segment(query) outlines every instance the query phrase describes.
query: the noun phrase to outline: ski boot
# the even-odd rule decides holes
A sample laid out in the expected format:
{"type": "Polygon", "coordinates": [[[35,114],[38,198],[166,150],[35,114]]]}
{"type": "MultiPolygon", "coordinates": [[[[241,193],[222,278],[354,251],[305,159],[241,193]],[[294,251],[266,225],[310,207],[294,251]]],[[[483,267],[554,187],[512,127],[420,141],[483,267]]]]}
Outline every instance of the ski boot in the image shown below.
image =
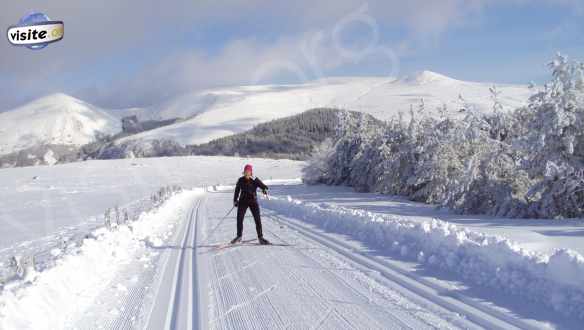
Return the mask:
{"type": "Polygon", "coordinates": [[[234,244],[240,242],[241,242],[242,238],[241,236],[237,236],[232,240],[231,240],[230,244],[234,244]]]}
{"type": "Polygon", "coordinates": [[[268,240],[262,237],[259,237],[258,240],[260,245],[267,245],[271,244],[268,240]]]}

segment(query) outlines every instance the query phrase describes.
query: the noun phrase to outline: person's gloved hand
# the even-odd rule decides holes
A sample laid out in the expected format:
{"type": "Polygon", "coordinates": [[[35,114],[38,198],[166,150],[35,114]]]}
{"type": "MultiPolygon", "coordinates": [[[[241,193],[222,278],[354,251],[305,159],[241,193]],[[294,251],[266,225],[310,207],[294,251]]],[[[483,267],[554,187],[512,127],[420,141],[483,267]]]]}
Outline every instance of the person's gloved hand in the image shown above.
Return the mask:
{"type": "Polygon", "coordinates": [[[267,195],[267,188],[265,189],[263,189],[262,192],[264,195],[267,195]]]}
{"type": "Polygon", "coordinates": [[[238,207],[238,201],[234,201],[234,207],[238,207]]]}

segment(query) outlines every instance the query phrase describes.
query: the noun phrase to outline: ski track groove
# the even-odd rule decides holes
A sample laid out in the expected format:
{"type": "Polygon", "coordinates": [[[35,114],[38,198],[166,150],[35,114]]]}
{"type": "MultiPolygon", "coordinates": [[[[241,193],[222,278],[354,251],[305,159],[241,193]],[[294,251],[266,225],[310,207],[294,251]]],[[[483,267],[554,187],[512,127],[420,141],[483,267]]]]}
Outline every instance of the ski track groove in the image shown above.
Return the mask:
{"type": "MultiPolygon", "coordinates": [[[[167,268],[170,267],[169,263],[171,259],[170,253],[160,253],[159,255],[160,259],[157,263],[162,266],[155,272],[154,277],[152,283],[154,288],[157,288],[149,295],[152,300],[149,310],[145,317],[144,328],[147,328],[151,322],[151,320],[156,303],[156,300],[160,293],[161,288],[165,273],[167,268]]],[[[181,223],[177,221],[176,227],[177,229],[174,234],[170,242],[176,242],[181,236],[182,230],[181,223]]]]}
{"type": "Polygon", "coordinates": [[[188,224],[185,233],[185,235],[182,240],[179,253],[178,261],[176,265],[176,269],[175,276],[173,280],[171,302],[173,303],[169,307],[165,324],[165,329],[177,329],[177,316],[180,311],[181,292],[184,269],[185,248],[187,247],[189,234],[192,229],[192,225],[194,208],[192,208],[188,217],[188,224]]]}
{"type": "MultiPolygon", "coordinates": [[[[173,258],[171,249],[161,273],[161,280],[155,297],[158,297],[162,290],[168,290],[160,285],[164,285],[164,274],[168,271],[168,267],[173,267],[174,269],[171,286],[167,289],[170,291],[170,296],[167,302],[159,301],[159,297],[155,303],[168,305],[163,315],[163,329],[198,329],[199,311],[198,279],[196,265],[196,241],[200,207],[203,203],[205,195],[198,197],[190,208],[184,220],[186,224],[180,227],[181,232],[175,240],[176,243],[180,237],[176,261],[172,264],[169,263],[173,258]]],[[[151,323],[152,315],[150,315],[146,326],[150,328],[155,327],[151,323]]],[[[152,308],[150,313],[153,314],[152,308]]]]}
{"type": "MultiPolygon", "coordinates": [[[[199,280],[197,265],[197,240],[199,233],[200,221],[201,223],[200,215],[201,205],[206,205],[206,195],[204,195],[198,199],[198,203],[194,212],[195,217],[192,232],[191,242],[192,246],[189,251],[190,255],[190,270],[188,274],[190,278],[189,285],[190,287],[188,299],[189,305],[192,309],[188,310],[188,329],[198,329],[200,326],[200,314],[199,289],[198,278],[199,280]]],[[[191,221],[192,219],[192,214],[191,215],[191,221]]]]}

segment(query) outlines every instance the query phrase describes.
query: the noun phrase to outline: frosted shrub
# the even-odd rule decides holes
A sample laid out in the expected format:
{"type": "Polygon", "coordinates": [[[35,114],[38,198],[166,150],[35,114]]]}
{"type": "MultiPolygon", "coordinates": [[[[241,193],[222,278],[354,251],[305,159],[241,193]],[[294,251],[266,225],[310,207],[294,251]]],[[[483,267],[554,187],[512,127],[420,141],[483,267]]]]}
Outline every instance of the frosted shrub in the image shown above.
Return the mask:
{"type": "Polygon", "coordinates": [[[584,217],[584,65],[559,55],[551,64],[552,80],[530,98],[528,106],[511,111],[505,111],[498,100],[500,93],[495,87],[490,89],[493,102],[493,112],[489,114],[480,113],[464,102],[460,113],[466,114],[460,120],[448,115],[446,106],[439,108],[440,119],[426,117],[423,104],[411,109],[409,121],[405,122],[401,118],[386,123],[382,129],[371,129],[357,118],[344,115],[341,119],[343,133],[332,146],[315,156],[304,172],[306,181],[310,183],[343,184],[353,186],[356,190],[405,195],[416,201],[439,204],[464,213],[484,213],[502,216],[523,217],[584,217]]]}

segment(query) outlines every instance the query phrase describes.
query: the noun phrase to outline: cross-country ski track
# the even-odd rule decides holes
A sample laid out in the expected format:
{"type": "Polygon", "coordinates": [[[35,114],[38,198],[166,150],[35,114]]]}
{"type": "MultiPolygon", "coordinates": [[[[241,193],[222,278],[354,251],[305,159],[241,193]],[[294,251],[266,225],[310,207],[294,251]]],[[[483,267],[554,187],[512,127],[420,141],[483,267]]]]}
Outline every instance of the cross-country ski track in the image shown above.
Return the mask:
{"type": "Polygon", "coordinates": [[[261,212],[264,234],[274,245],[264,246],[257,244],[255,229],[250,213],[245,217],[243,242],[236,245],[225,244],[234,236],[235,228],[234,214],[220,222],[232,205],[232,191],[207,191],[188,200],[190,208],[176,233],[172,244],[158,247],[165,254],[160,260],[156,292],[145,326],[149,329],[405,329],[449,328],[528,329],[533,325],[511,315],[463,297],[444,294],[440,288],[403,269],[360,251],[306,224],[264,207],[261,212]]]}

